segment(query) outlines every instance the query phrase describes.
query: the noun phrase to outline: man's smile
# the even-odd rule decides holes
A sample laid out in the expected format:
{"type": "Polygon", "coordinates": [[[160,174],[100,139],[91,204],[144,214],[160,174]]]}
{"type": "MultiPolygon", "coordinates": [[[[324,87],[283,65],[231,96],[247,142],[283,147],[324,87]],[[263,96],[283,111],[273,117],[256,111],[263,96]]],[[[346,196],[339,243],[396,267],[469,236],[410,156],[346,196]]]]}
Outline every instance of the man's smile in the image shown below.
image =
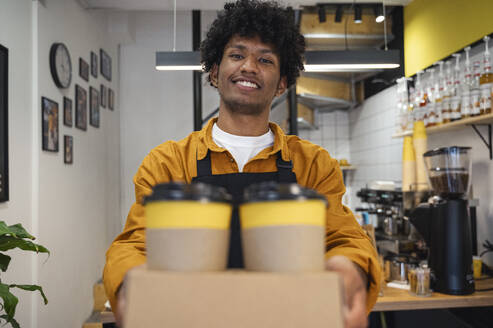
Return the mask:
{"type": "Polygon", "coordinates": [[[257,81],[253,79],[240,77],[240,78],[233,79],[233,83],[237,85],[242,89],[260,89],[260,85],[257,81]]]}

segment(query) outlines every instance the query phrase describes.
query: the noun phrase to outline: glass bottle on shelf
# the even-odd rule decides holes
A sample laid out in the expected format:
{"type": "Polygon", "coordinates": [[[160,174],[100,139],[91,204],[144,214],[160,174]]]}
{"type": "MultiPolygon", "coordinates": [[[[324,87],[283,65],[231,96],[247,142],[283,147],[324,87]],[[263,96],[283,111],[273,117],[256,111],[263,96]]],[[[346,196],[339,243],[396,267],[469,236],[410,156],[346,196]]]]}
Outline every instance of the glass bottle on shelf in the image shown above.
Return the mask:
{"type": "Polygon", "coordinates": [[[451,121],[461,120],[461,80],[460,61],[461,53],[457,53],[452,55],[456,61],[453,73],[453,86],[451,91],[450,108],[450,117],[451,121]]]}
{"type": "Polygon", "coordinates": [[[435,108],[435,77],[434,73],[435,69],[434,68],[430,68],[425,71],[430,74],[429,75],[427,82],[426,94],[428,99],[426,106],[425,119],[425,127],[430,127],[435,126],[437,122],[435,108]]]}
{"type": "Polygon", "coordinates": [[[469,57],[469,53],[472,47],[467,47],[464,49],[466,54],[466,58],[464,66],[464,77],[462,85],[461,100],[461,117],[464,118],[470,117],[472,113],[473,107],[471,99],[471,92],[473,80],[471,66],[469,57]]]}
{"type": "Polygon", "coordinates": [[[480,87],[480,62],[476,60],[473,64],[473,74],[471,88],[471,99],[472,109],[471,116],[479,116],[480,114],[480,100],[481,96],[480,87]]]}
{"type": "Polygon", "coordinates": [[[442,115],[443,107],[443,100],[444,92],[445,80],[443,72],[443,68],[444,62],[442,61],[436,62],[439,66],[439,70],[438,77],[435,81],[435,86],[434,103],[435,103],[434,107],[434,111],[436,119],[436,125],[441,125],[443,122],[443,113],[442,115]]]}
{"type": "Polygon", "coordinates": [[[425,94],[424,85],[422,82],[422,76],[424,73],[424,71],[418,71],[416,76],[415,95],[416,95],[415,100],[415,121],[424,121],[424,117],[427,100],[427,96],[425,94]]]}
{"type": "Polygon", "coordinates": [[[452,62],[448,61],[444,64],[446,65],[446,70],[444,79],[443,84],[443,90],[442,113],[442,117],[443,123],[449,123],[451,120],[451,113],[450,102],[452,94],[453,80],[453,76],[451,68],[451,63],[452,62]]]}
{"type": "MultiPolygon", "coordinates": [[[[410,127],[412,127],[414,122],[416,121],[416,102],[415,104],[416,94],[415,87],[410,86],[412,87],[409,88],[409,115],[410,127]]],[[[412,80],[412,78],[408,78],[410,79],[411,82],[412,80]]]]}
{"type": "Polygon", "coordinates": [[[483,39],[485,43],[485,49],[483,63],[483,72],[480,78],[480,90],[481,94],[480,105],[480,114],[490,114],[492,110],[491,102],[493,90],[493,75],[491,67],[491,61],[488,44],[490,37],[486,35],[483,39]]]}

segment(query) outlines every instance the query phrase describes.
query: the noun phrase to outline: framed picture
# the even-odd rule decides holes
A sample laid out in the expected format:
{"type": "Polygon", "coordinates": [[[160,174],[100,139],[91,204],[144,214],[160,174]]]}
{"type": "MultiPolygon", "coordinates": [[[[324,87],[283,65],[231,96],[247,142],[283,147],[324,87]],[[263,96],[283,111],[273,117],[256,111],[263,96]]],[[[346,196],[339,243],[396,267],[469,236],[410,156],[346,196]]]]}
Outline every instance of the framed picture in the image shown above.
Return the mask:
{"type": "Polygon", "coordinates": [[[107,87],[102,84],[101,83],[100,90],[100,103],[101,107],[106,108],[107,98],[107,87]]]}
{"type": "Polygon", "coordinates": [[[98,74],[98,60],[97,55],[93,52],[91,51],[90,55],[91,59],[91,75],[95,78],[97,78],[98,74]]]}
{"type": "Polygon", "coordinates": [[[101,75],[107,79],[109,81],[111,81],[112,77],[112,61],[110,56],[102,49],[100,49],[100,57],[101,75]]]}
{"type": "Polygon", "coordinates": [[[75,90],[75,103],[76,101],[75,108],[75,126],[80,129],[85,131],[87,128],[87,91],[78,85],[76,83],[75,90]]]}
{"type": "Polygon", "coordinates": [[[112,89],[110,88],[108,88],[108,107],[110,110],[114,110],[114,93],[112,89]]]}
{"type": "Polygon", "coordinates": [[[100,117],[99,98],[99,94],[98,90],[92,87],[90,87],[90,125],[99,128],[100,122],[100,117]]]}
{"type": "Polygon", "coordinates": [[[70,127],[74,126],[73,125],[72,104],[72,100],[66,97],[63,98],[64,110],[64,125],[70,127]]]}
{"type": "Polygon", "coordinates": [[[42,119],[42,150],[54,152],[58,152],[59,148],[59,144],[58,113],[58,103],[45,97],[41,97],[42,119]]]}
{"type": "Polygon", "coordinates": [[[68,135],[64,135],[64,163],[67,164],[72,164],[73,162],[73,137],[68,135]]]}
{"type": "Polygon", "coordinates": [[[8,163],[8,155],[9,151],[8,148],[8,49],[0,45],[0,202],[5,202],[9,200],[9,186],[8,163]]]}
{"type": "Polygon", "coordinates": [[[81,78],[88,82],[89,80],[89,66],[87,62],[84,59],[80,58],[79,59],[79,74],[81,78]]]}

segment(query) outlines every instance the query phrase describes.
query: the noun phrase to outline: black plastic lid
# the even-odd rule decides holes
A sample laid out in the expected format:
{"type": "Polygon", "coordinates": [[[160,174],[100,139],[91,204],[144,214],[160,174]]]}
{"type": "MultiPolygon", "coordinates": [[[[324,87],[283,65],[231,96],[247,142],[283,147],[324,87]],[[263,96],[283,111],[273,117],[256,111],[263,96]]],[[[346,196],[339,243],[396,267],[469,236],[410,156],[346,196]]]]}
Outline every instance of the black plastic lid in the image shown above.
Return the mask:
{"type": "Polygon", "coordinates": [[[428,151],[423,154],[424,157],[429,157],[437,155],[453,153],[466,153],[469,149],[470,151],[471,147],[452,146],[450,147],[446,147],[438,148],[431,150],[428,151]]]}
{"type": "Polygon", "coordinates": [[[270,181],[251,185],[245,189],[244,196],[244,202],[261,202],[268,201],[291,200],[297,200],[318,199],[323,201],[327,204],[326,198],[322,195],[311,189],[303,187],[295,183],[280,184],[275,182],[270,181]]]}
{"type": "Polygon", "coordinates": [[[153,187],[152,195],[144,197],[143,204],[146,204],[150,202],[163,201],[175,201],[190,200],[212,202],[231,202],[231,197],[224,188],[202,183],[196,183],[188,184],[176,182],[172,182],[170,183],[158,184],[153,187]]]}

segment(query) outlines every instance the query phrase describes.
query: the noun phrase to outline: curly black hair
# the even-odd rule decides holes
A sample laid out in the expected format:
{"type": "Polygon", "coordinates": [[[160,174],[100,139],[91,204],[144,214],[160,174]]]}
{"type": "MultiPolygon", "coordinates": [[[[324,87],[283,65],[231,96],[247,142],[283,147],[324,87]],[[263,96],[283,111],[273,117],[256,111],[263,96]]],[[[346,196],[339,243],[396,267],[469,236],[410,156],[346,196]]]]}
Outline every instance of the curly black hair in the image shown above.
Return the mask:
{"type": "MultiPolygon", "coordinates": [[[[220,11],[217,18],[212,24],[205,39],[201,44],[201,63],[205,72],[210,72],[214,64],[220,65],[225,46],[233,36],[238,35],[242,37],[260,37],[263,43],[271,44],[280,58],[280,76],[286,76],[288,87],[295,83],[296,79],[304,68],[303,61],[303,56],[305,49],[305,41],[294,21],[294,11],[290,8],[281,7],[276,1],[244,0],[224,4],[224,10],[220,11]]],[[[207,81],[211,82],[209,74],[207,81]]]]}

